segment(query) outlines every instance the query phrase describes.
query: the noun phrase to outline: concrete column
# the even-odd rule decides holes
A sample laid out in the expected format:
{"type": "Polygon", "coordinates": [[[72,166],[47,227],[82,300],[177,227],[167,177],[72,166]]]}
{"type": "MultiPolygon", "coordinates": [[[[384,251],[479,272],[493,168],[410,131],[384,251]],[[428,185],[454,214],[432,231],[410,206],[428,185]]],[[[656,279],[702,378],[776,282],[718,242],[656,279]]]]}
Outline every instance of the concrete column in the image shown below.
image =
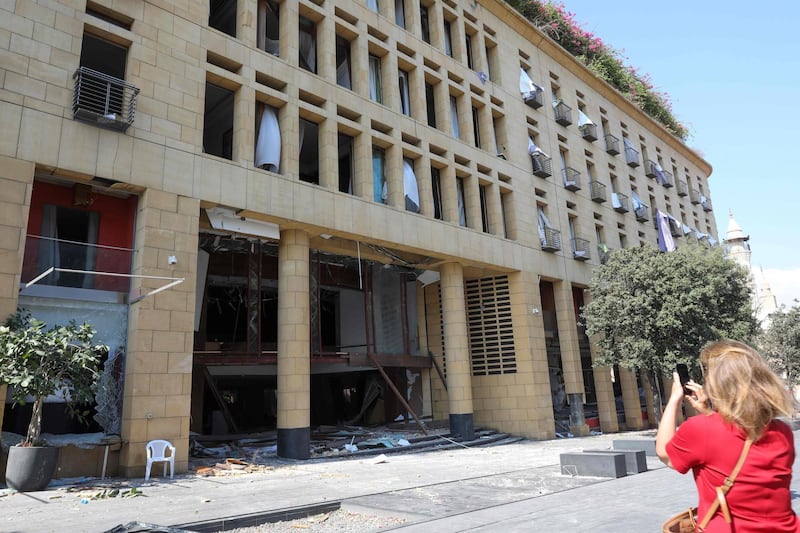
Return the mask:
{"type": "Polygon", "coordinates": [[[584,385],[577,332],[577,326],[571,284],[567,281],[553,282],[563,373],[567,397],[570,407],[570,432],[576,435],[587,435],[589,430],[585,422],[583,406],[585,389],[584,385]]]}
{"type": "Polygon", "coordinates": [[[280,10],[279,57],[285,60],[293,67],[299,67],[299,19],[298,2],[280,2],[280,10]]]}
{"type": "Polygon", "coordinates": [[[474,173],[470,176],[464,178],[464,182],[465,203],[468,227],[479,231],[482,229],[481,208],[478,177],[474,173]]]}
{"type": "Polygon", "coordinates": [[[280,173],[285,176],[289,176],[295,179],[299,179],[299,109],[298,105],[299,97],[297,89],[295,87],[286,105],[281,108],[279,112],[279,118],[281,134],[281,158],[280,173]]]}
{"type": "Polygon", "coordinates": [[[301,230],[283,230],[280,236],[278,259],[278,328],[277,393],[278,405],[277,428],[277,453],[279,457],[298,459],[308,459],[310,455],[310,352],[309,235],[301,230]]]}
{"type": "Polygon", "coordinates": [[[457,224],[459,219],[458,212],[458,195],[455,168],[450,164],[440,170],[440,182],[442,201],[443,220],[457,224]]]}
{"type": "Polygon", "coordinates": [[[386,203],[391,206],[404,209],[405,205],[403,171],[403,162],[402,143],[398,133],[394,143],[385,150],[385,173],[387,185],[387,198],[386,203]]]}
{"type": "Polygon", "coordinates": [[[331,7],[325,18],[316,23],[316,33],[317,74],[322,78],[329,80],[335,84],[336,82],[336,39],[333,9],[331,7]]]}
{"type": "Polygon", "coordinates": [[[256,111],[255,90],[247,86],[242,86],[234,94],[234,114],[233,148],[232,161],[246,162],[246,166],[251,169],[254,165],[255,155],[254,151],[255,141],[255,121],[256,111]]]}
{"type": "Polygon", "coordinates": [[[639,430],[644,428],[643,418],[642,417],[640,400],[638,390],[638,382],[634,373],[624,368],[619,368],[619,377],[622,390],[626,430],[639,430]]]}
{"type": "Polygon", "coordinates": [[[450,430],[453,435],[460,435],[465,441],[474,439],[472,385],[466,316],[466,308],[464,290],[463,267],[457,263],[447,263],[441,266],[441,284],[447,388],[448,394],[450,430]]]}
{"type": "MultiPolygon", "coordinates": [[[[338,190],[339,184],[338,153],[338,134],[337,125],[335,120],[325,120],[318,123],[319,169],[319,184],[324,188],[331,190],[338,190]]],[[[328,109],[328,116],[335,116],[336,112],[335,106],[332,102],[328,102],[325,107],[328,109]]]]}
{"type": "MultiPolygon", "coordinates": [[[[368,99],[370,94],[369,71],[369,52],[365,42],[366,38],[366,26],[364,25],[363,30],[357,38],[351,41],[350,51],[351,69],[351,85],[353,91],[363,98],[368,99]]],[[[368,127],[365,131],[369,131],[368,127]]]]}
{"type": "Polygon", "coordinates": [[[428,6],[429,20],[429,29],[431,45],[444,52],[445,48],[444,41],[445,37],[444,30],[444,21],[442,5],[440,2],[434,2],[428,6]]]}
{"type": "MultiPolygon", "coordinates": [[[[123,445],[120,454],[120,474],[127,477],[142,476],[146,463],[145,445],[149,440],[166,438],[176,446],[176,471],[186,471],[188,465],[194,329],[200,200],[148,188],[139,199],[136,226],[133,274],[185,278],[184,282],[131,305],[129,312],[127,352],[125,358],[125,375],[121,434],[123,445]],[[171,265],[166,259],[173,254],[178,261],[171,265]]],[[[164,280],[135,277],[132,281],[132,294],[143,294],[164,285],[164,280]]]]}
{"type": "Polygon", "coordinates": [[[237,38],[245,45],[251,48],[257,48],[257,0],[240,0],[237,4],[237,24],[239,27],[237,34],[237,38]]]}
{"type": "MultiPolygon", "coordinates": [[[[17,307],[25,245],[35,166],[32,162],[8,157],[0,156],[0,188],[3,192],[0,196],[0,274],[0,324],[15,312],[17,307]]],[[[0,384],[0,406],[4,406],[7,389],[6,385],[0,384]]],[[[2,428],[4,413],[4,409],[0,407],[0,428],[2,428]]]]}
{"type": "Polygon", "coordinates": [[[374,201],[373,180],[372,151],[371,138],[369,134],[369,126],[367,117],[361,117],[362,130],[360,134],[355,137],[354,142],[354,180],[353,189],[354,195],[364,198],[370,201],[374,201]]]}

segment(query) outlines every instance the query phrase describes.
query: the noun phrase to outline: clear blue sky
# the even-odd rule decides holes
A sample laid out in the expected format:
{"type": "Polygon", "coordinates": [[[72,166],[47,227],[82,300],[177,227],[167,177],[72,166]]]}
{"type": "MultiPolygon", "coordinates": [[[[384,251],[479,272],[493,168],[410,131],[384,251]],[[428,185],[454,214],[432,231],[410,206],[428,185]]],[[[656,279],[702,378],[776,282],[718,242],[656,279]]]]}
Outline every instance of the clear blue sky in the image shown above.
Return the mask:
{"type": "Polygon", "coordinates": [[[593,32],[621,53],[627,63],[650,75],[657,89],[669,94],[675,116],[690,129],[688,145],[699,152],[714,168],[709,183],[719,237],[723,240],[728,226],[729,209],[750,239],[753,269],[763,268],[780,303],[792,304],[792,298],[800,298],[800,165],[795,161],[800,155],[800,2],[789,0],[711,2],[693,1],[611,3],[594,0],[563,0],[564,5],[585,30],[593,32]]]}

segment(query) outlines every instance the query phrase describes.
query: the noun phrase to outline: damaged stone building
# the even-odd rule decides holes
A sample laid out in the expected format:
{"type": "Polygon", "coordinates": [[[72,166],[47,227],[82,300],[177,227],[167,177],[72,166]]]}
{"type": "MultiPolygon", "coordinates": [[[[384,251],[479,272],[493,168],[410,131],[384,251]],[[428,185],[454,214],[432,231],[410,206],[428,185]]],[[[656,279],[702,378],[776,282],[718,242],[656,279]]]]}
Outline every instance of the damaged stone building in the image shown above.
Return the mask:
{"type": "MultiPolygon", "coordinates": [[[[190,434],[225,435],[275,430],[280,457],[307,459],[312,428],[322,425],[441,421],[464,440],[480,425],[535,439],[646,427],[648,407],[637,376],[622,369],[592,367],[593,349],[578,320],[592,272],[612,249],[657,243],[656,211],[667,214],[676,241],[716,238],[708,182],[711,166],[501,0],[68,0],[24,0],[0,5],[0,121],[0,315],[5,319],[20,305],[48,323],[89,320],[111,349],[104,376],[103,432],[120,434],[119,474],[142,475],[147,441],[162,437],[178,445],[178,471],[187,469],[190,434]]],[[[45,432],[91,431],[72,426],[56,397],[45,410],[45,432]]],[[[0,417],[5,432],[24,432],[25,410],[8,402],[0,417]]]]}

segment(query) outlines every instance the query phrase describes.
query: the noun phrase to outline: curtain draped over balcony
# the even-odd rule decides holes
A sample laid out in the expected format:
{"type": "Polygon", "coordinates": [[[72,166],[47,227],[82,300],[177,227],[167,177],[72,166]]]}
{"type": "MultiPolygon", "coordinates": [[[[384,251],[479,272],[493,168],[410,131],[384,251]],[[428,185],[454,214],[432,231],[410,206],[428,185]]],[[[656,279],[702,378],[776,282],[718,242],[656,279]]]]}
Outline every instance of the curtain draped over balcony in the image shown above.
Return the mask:
{"type": "Polygon", "coordinates": [[[612,192],[611,196],[612,202],[612,207],[614,208],[618,208],[622,207],[622,204],[619,197],[617,192],[612,192]]]}
{"type": "Polygon", "coordinates": [[[538,229],[541,242],[542,246],[547,244],[547,236],[545,230],[546,228],[553,229],[543,210],[541,206],[537,207],[538,213],[538,229]]]}
{"type": "Polygon", "coordinates": [[[578,112],[579,116],[579,120],[578,123],[579,127],[582,127],[586,125],[594,125],[594,122],[584,113],[579,108],[578,112]]]}
{"type": "Polygon", "coordinates": [[[520,72],[519,85],[520,91],[523,97],[526,97],[531,94],[536,92],[538,90],[544,90],[534,83],[524,69],[520,68],[520,72]]]}
{"type": "Polygon", "coordinates": [[[647,207],[647,205],[643,202],[635,191],[631,191],[631,200],[635,211],[642,207],[647,207]]]}
{"type": "Polygon", "coordinates": [[[417,180],[413,167],[413,162],[408,159],[403,159],[404,190],[406,210],[418,213],[419,211],[419,196],[417,180]]]}
{"type": "Polygon", "coordinates": [[[656,209],[657,226],[658,232],[658,246],[661,251],[672,251],[676,249],[676,245],[670,229],[670,222],[671,216],[656,209]]]}
{"type": "Polygon", "coordinates": [[[275,108],[261,104],[261,115],[256,143],[255,166],[261,168],[275,172],[279,172],[281,149],[281,136],[278,118],[275,108]]]}

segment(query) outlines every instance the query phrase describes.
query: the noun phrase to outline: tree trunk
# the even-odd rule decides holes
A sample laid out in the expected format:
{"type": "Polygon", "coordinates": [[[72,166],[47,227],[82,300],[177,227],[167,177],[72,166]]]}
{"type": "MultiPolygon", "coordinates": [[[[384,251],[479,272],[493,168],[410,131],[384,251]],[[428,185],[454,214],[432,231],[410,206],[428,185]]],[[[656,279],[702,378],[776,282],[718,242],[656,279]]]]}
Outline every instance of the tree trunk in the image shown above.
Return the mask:
{"type": "Polygon", "coordinates": [[[650,384],[653,398],[653,405],[656,425],[659,425],[662,417],[663,409],[661,383],[660,377],[656,371],[652,371],[645,373],[650,384]]]}
{"type": "Polygon", "coordinates": [[[42,422],[42,416],[43,396],[36,396],[32,406],[32,411],[31,420],[28,427],[26,439],[23,444],[26,446],[34,446],[39,444],[42,422]]]}

